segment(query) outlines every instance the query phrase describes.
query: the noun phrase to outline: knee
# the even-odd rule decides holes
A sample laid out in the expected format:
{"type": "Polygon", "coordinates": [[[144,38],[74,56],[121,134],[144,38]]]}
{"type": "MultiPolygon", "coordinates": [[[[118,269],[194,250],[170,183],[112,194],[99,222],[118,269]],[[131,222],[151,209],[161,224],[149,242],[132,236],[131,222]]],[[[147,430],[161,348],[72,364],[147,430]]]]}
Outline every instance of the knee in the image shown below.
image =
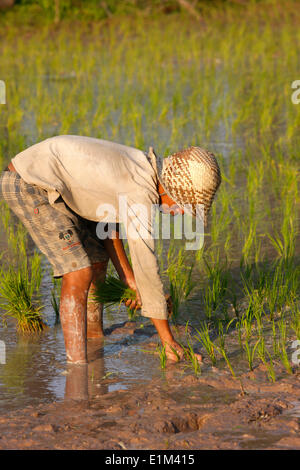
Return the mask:
{"type": "Polygon", "coordinates": [[[82,289],[88,289],[91,283],[93,276],[93,271],[92,267],[88,267],[72,272],[68,273],[63,276],[63,282],[64,286],[75,286],[82,289]]]}

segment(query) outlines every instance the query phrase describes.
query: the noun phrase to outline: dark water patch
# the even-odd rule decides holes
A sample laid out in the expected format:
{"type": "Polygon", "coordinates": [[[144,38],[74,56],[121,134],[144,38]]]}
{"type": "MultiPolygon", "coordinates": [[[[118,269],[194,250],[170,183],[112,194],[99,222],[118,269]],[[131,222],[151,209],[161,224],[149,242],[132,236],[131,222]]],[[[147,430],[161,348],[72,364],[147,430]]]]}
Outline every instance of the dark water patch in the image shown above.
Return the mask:
{"type": "Polygon", "coordinates": [[[237,395],[236,391],[230,390],[218,390],[211,386],[202,384],[196,386],[182,387],[181,390],[177,390],[171,394],[166,394],[166,398],[171,398],[180,404],[188,403],[198,405],[211,403],[218,404],[228,404],[233,403],[236,399],[237,395]]]}

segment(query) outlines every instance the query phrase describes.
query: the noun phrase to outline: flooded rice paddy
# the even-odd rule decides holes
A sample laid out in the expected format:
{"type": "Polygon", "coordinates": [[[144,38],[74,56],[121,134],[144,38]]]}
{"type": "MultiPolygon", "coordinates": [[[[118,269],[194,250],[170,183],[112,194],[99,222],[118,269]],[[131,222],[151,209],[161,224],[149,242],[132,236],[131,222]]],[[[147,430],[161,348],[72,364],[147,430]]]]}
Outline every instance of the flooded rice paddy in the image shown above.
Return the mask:
{"type": "Polygon", "coordinates": [[[17,333],[15,322],[9,317],[0,327],[0,339],[5,345],[5,363],[0,365],[0,448],[109,448],[116,449],[151,448],[163,449],[232,448],[299,448],[299,367],[293,343],[300,338],[299,290],[299,107],[291,102],[291,84],[299,70],[300,32],[295,26],[300,18],[292,6],[266,12],[259,6],[252,6],[241,16],[232,10],[210,16],[201,28],[189,19],[171,15],[166,24],[157,18],[151,25],[141,19],[133,25],[125,22],[108,25],[105,37],[97,25],[83,26],[73,33],[60,29],[54,37],[48,30],[28,34],[25,39],[8,32],[0,47],[9,100],[0,110],[0,143],[2,168],[23,148],[52,135],[65,134],[89,135],[135,146],[146,151],[150,145],[164,156],[190,145],[199,145],[214,152],[221,166],[223,180],[212,208],[203,247],[196,251],[186,251],[183,241],[157,242],[157,254],[166,291],[172,291],[176,307],[171,328],[185,347],[187,360],[164,368],[158,353],[158,338],[149,320],[139,317],[131,323],[124,308],[111,308],[104,313],[105,339],[88,341],[89,365],[77,368],[67,366],[61,328],[51,301],[53,292],[59,300],[59,288],[53,284],[49,263],[38,253],[32,266],[34,246],[5,208],[1,206],[1,280],[11,265],[18,272],[26,261],[35,269],[35,281],[44,320],[48,326],[44,332],[27,335],[17,333]],[[204,357],[200,368],[195,363],[193,353],[200,351],[204,357]]]}

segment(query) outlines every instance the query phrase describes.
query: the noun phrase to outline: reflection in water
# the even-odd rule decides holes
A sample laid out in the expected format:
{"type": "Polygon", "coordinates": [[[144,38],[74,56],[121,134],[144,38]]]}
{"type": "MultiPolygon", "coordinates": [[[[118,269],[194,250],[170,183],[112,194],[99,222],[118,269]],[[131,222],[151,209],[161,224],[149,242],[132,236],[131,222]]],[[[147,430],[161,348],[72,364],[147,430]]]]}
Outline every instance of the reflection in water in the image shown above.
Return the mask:
{"type": "Polygon", "coordinates": [[[103,382],[105,375],[103,348],[103,340],[92,341],[88,346],[89,363],[84,365],[76,365],[68,364],[66,371],[65,400],[71,399],[74,400],[91,400],[97,396],[108,392],[108,385],[103,382]]]}
{"type": "Polygon", "coordinates": [[[0,365],[0,390],[1,396],[0,407],[0,411],[14,409],[31,404],[33,405],[44,402],[49,402],[61,397],[61,381],[62,377],[55,378],[62,368],[62,363],[59,361],[63,358],[62,339],[57,329],[40,334],[23,335],[15,333],[15,326],[12,322],[7,328],[0,328],[0,334],[1,340],[5,341],[6,349],[6,363],[0,365]],[[55,385],[52,383],[55,379],[55,385]]]}
{"type": "Polygon", "coordinates": [[[0,372],[1,381],[4,386],[8,389],[13,390],[14,395],[24,393],[25,389],[25,385],[27,370],[30,360],[32,353],[32,348],[29,347],[29,341],[33,340],[25,336],[20,336],[17,343],[16,347],[13,352],[14,353],[8,355],[6,359],[5,367],[1,367],[0,372]]]}
{"type": "Polygon", "coordinates": [[[145,354],[144,350],[148,350],[147,341],[153,342],[154,327],[143,320],[126,327],[127,314],[125,309],[119,309],[113,312],[113,318],[105,315],[104,326],[109,335],[102,339],[88,340],[88,365],[75,367],[66,365],[64,341],[61,326],[54,323],[52,310],[46,307],[44,311],[45,318],[50,327],[42,333],[33,335],[16,334],[15,325],[11,320],[5,329],[0,323],[0,339],[4,341],[6,346],[6,364],[0,364],[0,413],[25,407],[31,405],[54,402],[65,399],[92,399],[114,390],[127,389],[130,385],[150,381],[154,375],[161,376],[158,358],[152,354],[145,354]]]}
{"type": "Polygon", "coordinates": [[[65,399],[82,400],[86,400],[89,398],[88,387],[88,365],[87,364],[83,365],[67,365],[67,373],[65,389],[65,399]]]}

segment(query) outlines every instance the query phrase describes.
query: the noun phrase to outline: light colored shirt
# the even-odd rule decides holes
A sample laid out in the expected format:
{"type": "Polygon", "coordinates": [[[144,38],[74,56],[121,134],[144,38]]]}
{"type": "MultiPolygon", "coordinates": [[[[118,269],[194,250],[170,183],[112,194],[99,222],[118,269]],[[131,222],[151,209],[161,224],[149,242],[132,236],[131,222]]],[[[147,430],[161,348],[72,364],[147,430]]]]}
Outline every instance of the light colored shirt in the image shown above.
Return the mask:
{"type": "Polygon", "coordinates": [[[104,140],[83,136],[63,135],[49,138],[28,148],[15,156],[12,161],[16,170],[26,183],[37,185],[48,192],[49,203],[55,207],[55,202],[60,195],[68,206],[76,213],[88,220],[104,222],[124,222],[136,284],[142,301],[142,316],[163,319],[167,318],[167,308],[155,250],[155,245],[152,232],[153,224],[151,208],[159,202],[157,174],[146,153],[138,149],[104,140]],[[132,230],[133,226],[141,230],[132,230]]]}

